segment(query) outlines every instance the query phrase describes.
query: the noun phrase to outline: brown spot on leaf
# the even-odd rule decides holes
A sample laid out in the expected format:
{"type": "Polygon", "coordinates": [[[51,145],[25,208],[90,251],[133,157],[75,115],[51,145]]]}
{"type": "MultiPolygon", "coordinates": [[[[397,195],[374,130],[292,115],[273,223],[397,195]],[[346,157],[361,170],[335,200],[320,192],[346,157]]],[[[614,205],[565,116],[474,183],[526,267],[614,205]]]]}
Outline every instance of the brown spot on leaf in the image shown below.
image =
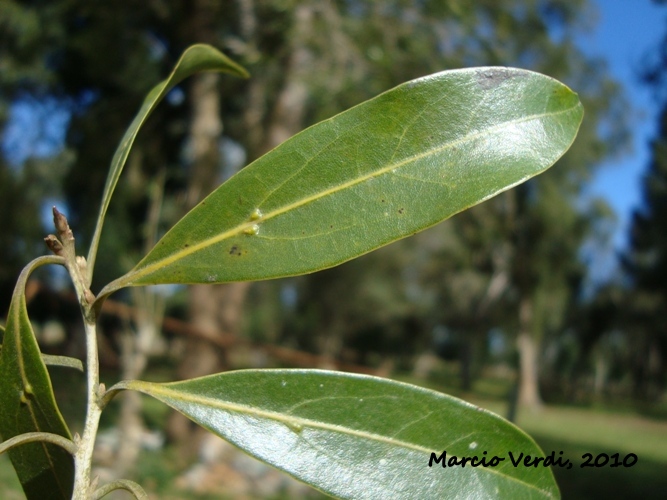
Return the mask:
{"type": "Polygon", "coordinates": [[[485,90],[489,90],[499,86],[505,81],[516,76],[516,74],[506,68],[486,68],[477,71],[476,75],[477,77],[477,83],[485,90]]]}

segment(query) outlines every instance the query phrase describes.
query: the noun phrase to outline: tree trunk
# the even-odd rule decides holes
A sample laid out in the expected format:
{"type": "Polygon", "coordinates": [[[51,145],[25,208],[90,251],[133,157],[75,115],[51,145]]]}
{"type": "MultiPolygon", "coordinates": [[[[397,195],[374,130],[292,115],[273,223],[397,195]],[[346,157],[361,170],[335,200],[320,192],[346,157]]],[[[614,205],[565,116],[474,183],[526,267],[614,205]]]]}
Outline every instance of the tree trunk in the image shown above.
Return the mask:
{"type": "Polygon", "coordinates": [[[466,392],[471,390],[473,377],[472,376],[473,348],[471,337],[473,332],[464,332],[466,333],[460,344],[460,352],[459,356],[460,364],[460,371],[461,389],[466,392]]]}
{"type": "Polygon", "coordinates": [[[518,401],[519,405],[535,410],[541,409],[542,401],[539,393],[538,374],[538,348],[532,333],[533,305],[531,300],[527,298],[523,298],[520,303],[519,320],[519,333],[517,339],[517,346],[519,353],[519,365],[520,371],[519,382],[518,401]]]}
{"type": "Polygon", "coordinates": [[[594,374],[593,393],[596,399],[602,400],[607,386],[610,368],[609,355],[609,351],[599,346],[598,347],[594,354],[594,374]]]}
{"type": "MultiPolygon", "coordinates": [[[[218,87],[219,75],[210,73],[195,76],[191,88],[192,117],[190,131],[190,144],[192,152],[191,178],[187,198],[188,207],[192,207],[212,190],[219,182],[219,149],[218,144],[222,129],[221,113],[218,87]]],[[[278,97],[263,143],[258,147],[262,153],[273,148],[301,129],[303,122],[307,92],[302,77],[308,66],[309,54],[300,42],[305,28],[310,25],[311,5],[297,7],[295,14],[296,27],[292,45],[293,49],[283,87],[278,97]]],[[[191,286],[189,303],[190,320],[196,327],[213,335],[233,336],[239,334],[242,308],[250,283],[234,283],[219,286],[197,285],[191,286]]],[[[192,378],[222,371],[227,369],[226,353],[203,340],[189,339],[186,344],[183,359],[177,373],[180,379],[192,378]]],[[[173,414],[169,426],[170,438],[182,443],[191,437],[191,424],[179,414],[173,414]]],[[[246,121],[261,123],[261,108],[253,105],[246,121]]],[[[244,11],[246,22],[253,13],[244,11]]],[[[252,9],[252,3],[246,2],[248,9],[252,9]]]]}
{"type": "Polygon", "coordinates": [[[312,55],[307,46],[307,41],[310,35],[313,13],[313,6],[303,2],[297,6],[294,13],[294,25],[290,42],[290,56],[288,60],[284,82],[272,113],[264,147],[265,152],[270,150],[300,131],[303,125],[308,95],[308,91],[305,80],[311,65],[312,55]]]}
{"type": "MultiPolygon", "coordinates": [[[[219,75],[208,73],[195,76],[191,88],[192,115],[190,131],[190,146],[192,151],[190,184],[187,194],[187,204],[190,209],[212,191],[219,183],[219,139],[222,132],[222,121],[220,117],[220,102],[218,89],[219,75]]],[[[189,303],[190,320],[193,325],[211,336],[236,336],[240,331],[241,314],[249,283],[233,283],[222,285],[194,285],[190,288],[189,303]]],[[[203,339],[188,339],[185,343],[182,360],[178,370],[178,379],[188,379],[224,371],[227,367],[227,352],[203,339]]],[[[188,441],[196,445],[196,440],[191,439],[192,424],[182,415],[173,413],[168,426],[170,438],[181,443],[188,441]]]]}
{"type": "MultiPolygon", "coordinates": [[[[164,316],[164,297],[156,295],[149,289],[141,287],[131,289],[132,300],[137,312],[133,318],[126,318],[126,325],[121,335],[121,379],[126,380],[140,379],[147,365],[149,356],[156,353],[156,346],[164,345],[161,329],[164,316]]],[[[114,479],[124,478],[135,466],[141,449],[142,437],[145,431],[142,413],[142,401],[140,395],[134,391],[126,391],[121,400],[118,447],[116,452],[112,474],[114,479]]],[[[157,242],[157,235],[164,191],[165,171],[161,170],[155,177],[149,188],[149,205],[146,220],[146,232],[144,236],[144,252],[148,253],[157,242]]],[[[137,149],[131,157],[131,161],[136,169],[140,169],[142,160],[141,150],[137,149]]]]}
{"type": "MultiPolygon", "coordinates": [[[[137,308],[138,314],[135,318],[135,326],[133,330],[128,322],[121,339],[121,378],[125,380],[131,380],[141,378],[151,354],[155,355],[156,347],[160,345],[162,340],[161,331],[164,309],[164,302],[162,297],[155,296],[149,289],[133,289],[133,301],[137,308]]],[[[142,414],[142,403],[140,395],[134,391],[125,391],[122,397],[119,426],[120,434],[113,472],[113,477],[117,479],[125,477],[135,466],[141,449],[142,437],[145,431],[142,414]]]]}

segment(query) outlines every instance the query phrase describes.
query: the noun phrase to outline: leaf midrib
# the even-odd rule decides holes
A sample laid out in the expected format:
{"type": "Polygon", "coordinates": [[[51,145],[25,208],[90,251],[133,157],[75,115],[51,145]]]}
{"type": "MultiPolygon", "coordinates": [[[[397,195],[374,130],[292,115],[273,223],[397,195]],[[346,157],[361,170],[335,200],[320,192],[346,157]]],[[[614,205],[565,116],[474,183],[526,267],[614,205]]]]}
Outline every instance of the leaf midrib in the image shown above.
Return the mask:
{"type": "MultiPolygon", "coordinates": [[[[125,388],[139,391],[158,399],[162,396],[165,403],[170,399],[179,400],[225,411],[239,413],[279,422],[290,428],[295,425],[339,433],[427,454],[432,454],[432,450],[404,441],[399,441],[393,438],[382,435],[300,417],[291,416],[287,417],[280,413],[260,409],[250,406],[192,394],[174,390],[162,385],[139,381],[129,381],[125,388]]],[[[549,492],[509,475],[500,472],[492,468],[484,467],[478,471],[495,475],[507,480],[512,481],[536,491],[548,498],[554,498],[549,492]]]]}
{"type": "Polygon", "coordinates": [[[261,223],[304,205],[387,173],[419,160],[475,140],[505,127],[543,118],[569,113],[580,106],[579,101],[572,106],[563,110],[536,114],[521,118],[504,122],[464,136],[429,150],[388,165],[372,172],[313,194],[264,214],[260,220],[249,220],[217,235],[177,251],[155,262],[144,267],[137,268],[111,283],[99,295],[106,295],[105,291],[111,292],[121,288],[154,272],[159,269],[210,246],[241,233],[255,224],[261,223]]]}

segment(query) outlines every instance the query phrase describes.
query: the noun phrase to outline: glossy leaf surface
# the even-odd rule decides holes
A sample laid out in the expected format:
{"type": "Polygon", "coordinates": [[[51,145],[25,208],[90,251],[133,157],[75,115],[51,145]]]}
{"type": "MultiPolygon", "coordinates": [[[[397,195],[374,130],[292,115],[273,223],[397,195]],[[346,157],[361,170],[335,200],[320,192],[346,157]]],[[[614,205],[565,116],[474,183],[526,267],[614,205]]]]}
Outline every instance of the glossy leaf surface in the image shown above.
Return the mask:
{"type": "Polygon", "coordinates": [[[137,114],[124,135],[113,157],[111,164],[104,191],[99,215],[88,258],[91,273],[94,265],[95,257],[105,215],[113,193],[132,146],[140,128],[155,108],[173,87],[186,78],[198,72],[209,71],[226,72],[244,78],[249,76],[246,70],[212,47],[204,44],[198,44],[190,47],[185,51],[175,66],[168,78],[158,84],[149,92],[137,114]]]}
{"type": "Polygon", "coordinates": [[[397,239],[408,236],[522,182],[551,166],[571,146],[583,116],[583,109],[575,92],[547,76],[523,70],[503,68],[479,68],[445,72],[411,81],[298,134],[235,175],[186,215],[132,271],[104,289],[102,296],[126,285],[166,283],[210,283],[262,279],[306,273],[339,264],[397,239]]]}
{"type": "MultiPolygon", "coordinates": [[[[56,403],[50,379],[38,346],[27,314],[24,290],[27,276],[31,270],[29,265],[18,280],[9,310],[0,358],[0,435],[5,440],[23,433],[32,432],[48,432],[72,439],[56,403]]],[[[70,499],[73,487],[74,465],[72,455],[57,445],[41,443],[32,443],[13,448],[8,453],[28,499],[70,499]]]]}
{"type": "Polygon", "coordinates": [[[549,467],[513,467],[507,453],[544,456],[532,439],[513,425],[491,413],[462,401],[426,389],[375,377],[314,370],[246,370],[220,374],[176,383],[158,384],[136,381],[124,382],[116,386],[141,391],[162,401],[208,429],[256,457],[333,496],[360,499],[416,498],[556,498],[560,494],[549,467]],[[445,450],[448,457],[505,458],[495,467],[445,467],[436,462],[429,468],[431,452],[439,456],[445,450]]]}

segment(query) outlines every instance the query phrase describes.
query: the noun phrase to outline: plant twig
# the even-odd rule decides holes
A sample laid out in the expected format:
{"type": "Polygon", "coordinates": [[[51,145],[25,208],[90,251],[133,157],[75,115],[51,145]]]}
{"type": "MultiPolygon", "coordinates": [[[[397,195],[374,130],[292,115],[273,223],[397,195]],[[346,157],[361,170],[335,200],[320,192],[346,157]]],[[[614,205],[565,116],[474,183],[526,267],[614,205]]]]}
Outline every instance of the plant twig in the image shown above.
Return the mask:
{"type": "Polygon", "coordinates": [[[100,402],[100,394],[104,392],[104,386],[99,383],[99,368],[96,332],[96,323],[85,321],[87,361],[86,367],[87,383],[87,411],[83,434],[80,439],[75,459],[75,478],[73,500],[88,500],[92,467],[92,455],[102,409],[100,402]]]}
{"type": "Polygon", "coordinates": [[[130,480],[120,479],[107,484],[97,489],[92,495],[92,500],[98,500],[114,490],[123,489],[130,492],[137,500],[148,500],[148,496],[141,486],[135,482],[130,480]]]}
{"type": "Polygon", "coordinates": [[[73,455],[77,452],[77,445],[71,440],[57,434],[42,432],[29,432],[14,437],[0,443],[0,454],[4,453],[14,447],[33,442],[46,442],[60,446],[73,455]]]}
{"type": "Polygon", "coordinates": [[[65,216],[53,206],[54,224],[58,236],[49,235],[45,240],[50,249],[64,260],[64,264],[70,274],[79,302],[84,322],[86,338],[87,413],[82,437],[75,437],[76,450],[74,454],[75,468],[73,500],[88,500],[91,496],[90,491],[93,487],[91,482],[92,456],[102,409],[99,403],[100,395],[105,392],[104,386],[99,383],[99,365],[96,326],[97,313],[92,307],[95,298],[89,288],[88,273],[85,258],[76,256],[74,237],[65,216]]]}

